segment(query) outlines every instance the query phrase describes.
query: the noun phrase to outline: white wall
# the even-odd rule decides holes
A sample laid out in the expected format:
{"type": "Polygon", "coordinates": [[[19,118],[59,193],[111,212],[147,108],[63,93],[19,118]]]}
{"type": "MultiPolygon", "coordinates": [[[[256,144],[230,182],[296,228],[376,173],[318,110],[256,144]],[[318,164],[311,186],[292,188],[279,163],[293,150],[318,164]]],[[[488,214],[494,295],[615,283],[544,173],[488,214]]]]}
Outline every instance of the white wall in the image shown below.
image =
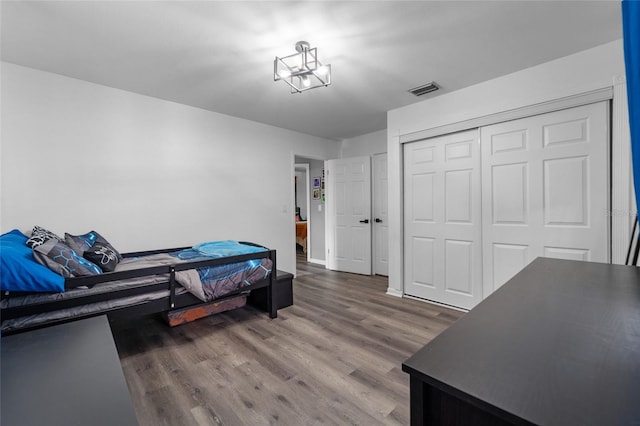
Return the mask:
{"type": "Polygon", "coordinates": [[[379,131],[362,135],[342,141],[341,158],[345,158],[363,156],[385,153],[387,150],[387,131],[384,130],[379,131]]]}
{"type": "Polygon", "coordinates": [[[83,233],[93,229],[101,233],[123,252],[188,245],[211,240],[228,239],[249,240],[278,250],[278,269],[295,271],[295,231],[293,225],[293,151],[301,149],[317,158],[337,158],[340,143],[253,122],[2,62],[1,159],[1,182],[0,231],[5,232],[15,228],[27,231],[37,224],[58,233],[83,233]]]}
{"type": "MultiPolygon", "coordinates": [[[[389,275],[389,294],[402,295],[402,167],[401,162],[402,147],[399,141],[399,136],[414,132],[438,127],[518,108],[607,87],[614,86],[614,93],[623,93],[615,88],[624,85],[624,67],[622,41],[618,40],[607,44],[521,71],[405,107],[388,112],[387,148],[389,165],[389,275]]],[[[619,136],[614,130],[614,145],[619,136]]],[[[626,104],[614,100],[614,106],[626,104]]],[[[614,117],[622,111],[613,110],[614,117]]]]}

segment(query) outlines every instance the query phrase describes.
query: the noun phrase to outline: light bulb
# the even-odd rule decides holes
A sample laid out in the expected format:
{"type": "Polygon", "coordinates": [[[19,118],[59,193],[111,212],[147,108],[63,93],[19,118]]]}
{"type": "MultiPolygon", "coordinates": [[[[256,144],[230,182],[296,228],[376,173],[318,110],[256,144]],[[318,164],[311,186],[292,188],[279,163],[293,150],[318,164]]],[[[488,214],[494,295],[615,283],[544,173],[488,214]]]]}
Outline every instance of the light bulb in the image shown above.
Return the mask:
{"type": "Polygon", "coordinates": [[[278,75],[282,78],[287,78],[291,76],[291,71],[290,71],[287,69],[281,69],[278,73],[278,75]]]}
{"type": "Polygon", "coordinates": [[[302,76],[302,83],[304,87],[309,87],[311,84],[311,82],[308,76],[302,76]]]}

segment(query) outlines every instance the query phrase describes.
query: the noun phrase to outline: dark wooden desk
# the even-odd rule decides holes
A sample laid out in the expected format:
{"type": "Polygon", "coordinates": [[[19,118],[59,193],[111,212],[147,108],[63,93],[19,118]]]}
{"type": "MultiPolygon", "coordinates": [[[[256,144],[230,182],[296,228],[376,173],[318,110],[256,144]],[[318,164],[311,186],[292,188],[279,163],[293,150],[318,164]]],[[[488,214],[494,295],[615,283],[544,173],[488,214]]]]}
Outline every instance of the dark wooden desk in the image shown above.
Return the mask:
{"type": "Polygon", "coordinates": [[[594,263],[538,258],[507,283],[406,361],[401,368],[410,375],[411,425],[445,425],[517,424],[565,425],[640,425],[640,268],[594,263]]]}
{"type": "Polygon", "coordinates": [[[1,352],[1,391],[0,422],[3,426],[56,425],[138,425],[108,322],[106,316],[102,316],[5,337],[0,340],[1,352]]]}

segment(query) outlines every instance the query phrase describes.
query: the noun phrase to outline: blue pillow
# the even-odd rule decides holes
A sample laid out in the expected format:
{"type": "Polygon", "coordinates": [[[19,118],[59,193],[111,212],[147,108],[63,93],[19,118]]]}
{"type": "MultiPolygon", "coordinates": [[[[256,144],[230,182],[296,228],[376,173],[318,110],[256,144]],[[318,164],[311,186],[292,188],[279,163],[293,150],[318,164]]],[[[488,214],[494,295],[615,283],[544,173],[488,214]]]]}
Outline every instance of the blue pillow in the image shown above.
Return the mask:
{"type": "Polygon", "coordinates": [[[39,292],[64,292],[64,278],[42,265],[36,262],[33,256],[32,250],[26,244],[28,238],[18,230],[16,229],[0,236],[0,287],[2,291],[39,292]]]}

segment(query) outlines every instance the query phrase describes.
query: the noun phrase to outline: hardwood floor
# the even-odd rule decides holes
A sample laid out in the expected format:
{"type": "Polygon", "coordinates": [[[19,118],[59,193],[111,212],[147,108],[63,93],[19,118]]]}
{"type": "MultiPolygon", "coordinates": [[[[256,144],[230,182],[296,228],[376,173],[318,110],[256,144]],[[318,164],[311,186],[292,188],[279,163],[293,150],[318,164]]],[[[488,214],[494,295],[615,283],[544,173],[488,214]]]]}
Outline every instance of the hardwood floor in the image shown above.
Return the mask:
{"type": "Polygon", "coordinates": [[[289,425],[342,424],[365,425],[409,423],[409,376],[401,371],[402,362],[463,314],[459,312],[421,302],[386,295],[387,278],[378,276],[371,277],[328,271],[321,266],[309,264],[299,257],[297,277],[294,281],[294,305],[279,311],[277,319],[270,320],[267,315],[248,306],[169,329],[159,317],[147,317],[132,321],[112,323],[113,334],[140,425],[257,425],[278,424],[289,425]]]}

